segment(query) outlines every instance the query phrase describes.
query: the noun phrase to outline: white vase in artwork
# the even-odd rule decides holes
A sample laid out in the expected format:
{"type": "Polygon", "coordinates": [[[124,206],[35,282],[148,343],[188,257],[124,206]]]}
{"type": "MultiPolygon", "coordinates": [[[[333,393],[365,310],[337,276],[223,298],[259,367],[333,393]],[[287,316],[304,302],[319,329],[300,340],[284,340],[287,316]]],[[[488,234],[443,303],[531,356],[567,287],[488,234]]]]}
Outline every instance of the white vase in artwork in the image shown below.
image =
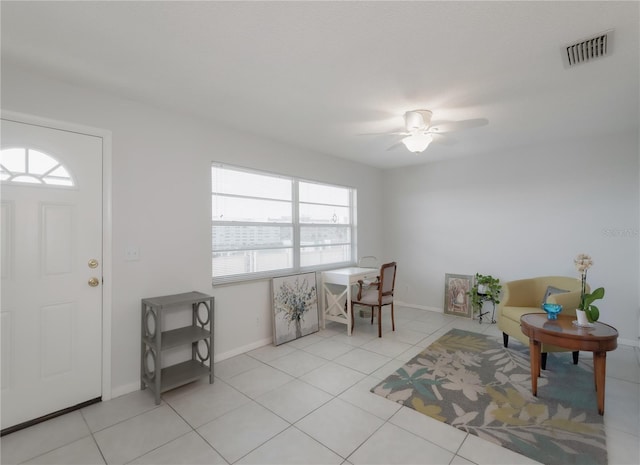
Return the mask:
{"type": "Polygon", "coordinates": [[[589,323],[586,313],[582,310],[577,309],[576,311],[577,321],[579,325],[588,325],[589,323]]]}

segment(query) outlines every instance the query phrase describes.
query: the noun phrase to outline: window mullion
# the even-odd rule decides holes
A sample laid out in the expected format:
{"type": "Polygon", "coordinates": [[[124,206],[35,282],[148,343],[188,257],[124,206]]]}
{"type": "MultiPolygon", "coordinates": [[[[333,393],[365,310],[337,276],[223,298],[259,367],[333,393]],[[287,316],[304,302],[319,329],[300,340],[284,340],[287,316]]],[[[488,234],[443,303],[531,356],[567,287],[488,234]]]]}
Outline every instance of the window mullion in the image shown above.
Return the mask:
{"type": "Polygon", "coordinates": [[[293,231],[293,267],[297,272],[300,268],[301,259],[300,234],[299,203],[299,184],[297,179],[294,179],[292,185],[292,209],[293,231]]]}
{"type": "Polygon", "coordinates": [[[350,221],[351,236],[351,262],[357,262],[357,251],[358,247],[357,228],[357,194],[355,189],[350,189],[350,212],[351,216],[350,221]]]}

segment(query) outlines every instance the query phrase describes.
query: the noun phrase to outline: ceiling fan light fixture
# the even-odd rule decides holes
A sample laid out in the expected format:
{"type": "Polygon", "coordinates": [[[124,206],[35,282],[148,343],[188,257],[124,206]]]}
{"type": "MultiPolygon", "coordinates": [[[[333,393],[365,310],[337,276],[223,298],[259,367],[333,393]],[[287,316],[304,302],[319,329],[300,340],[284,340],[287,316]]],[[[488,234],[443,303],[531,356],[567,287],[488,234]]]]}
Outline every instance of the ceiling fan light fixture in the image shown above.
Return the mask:
{"type": "Polygon", "coordinates": [[[415,153],[419,153],[424,151],[429,145],[433,140],[433,137],[429,134],[413,134],[409,136],[402,139],[402,143],[406,146],[408,150],[415,153]]]}
{"type": "Polygon", "coordinates": [[[405,125],[407,132],[413,132],[419,130],[425,129],[429,127],[431,123],[432,113],[430,110],[413,110],[411,111],[407,111],[404,116],[405,121],[405,125]]]}

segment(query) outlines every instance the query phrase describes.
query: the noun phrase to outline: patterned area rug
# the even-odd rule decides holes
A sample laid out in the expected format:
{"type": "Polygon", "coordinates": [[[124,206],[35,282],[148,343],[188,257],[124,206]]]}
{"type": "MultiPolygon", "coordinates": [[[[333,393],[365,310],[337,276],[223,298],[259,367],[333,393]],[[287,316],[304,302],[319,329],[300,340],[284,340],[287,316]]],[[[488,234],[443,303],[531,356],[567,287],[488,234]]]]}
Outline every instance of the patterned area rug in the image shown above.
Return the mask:
{"type": "Polygon", "coordinates": [[[529,350],[515,341],[507,350],[498,339],[481,334],[454,329],[443,336],[370,391],[399,403],[464,431],[493,442],[545,464],[607,464],[606,440],[602,415],[598,415],[593,376],[593,372],[572,364],[570,353],[548,354],[547,366],[538,382],[538,398],[531,395],[529,350]]]}

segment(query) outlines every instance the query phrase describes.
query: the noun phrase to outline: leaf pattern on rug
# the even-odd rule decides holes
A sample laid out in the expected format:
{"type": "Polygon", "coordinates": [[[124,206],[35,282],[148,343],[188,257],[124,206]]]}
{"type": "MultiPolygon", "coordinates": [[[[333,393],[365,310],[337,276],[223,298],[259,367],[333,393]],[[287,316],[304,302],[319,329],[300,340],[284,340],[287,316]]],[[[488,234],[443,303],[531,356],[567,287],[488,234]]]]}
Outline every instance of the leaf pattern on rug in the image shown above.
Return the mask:
{"type": "Polygon", "coordinates": [[[528,347],[514,342],[509,349],[504,348],[498,339],[481,334],[454,329],[443,336],[375,387],[371,391],[459,429],[503,446],[545,464],[586,464],[607,462],[606,440],[602,416],[597,414],[595,391],[593,387],[593,372],[572,364],[569,353],[548,354],[547,368],[538,380],[538,397],[532,396],[528,347]]]}

